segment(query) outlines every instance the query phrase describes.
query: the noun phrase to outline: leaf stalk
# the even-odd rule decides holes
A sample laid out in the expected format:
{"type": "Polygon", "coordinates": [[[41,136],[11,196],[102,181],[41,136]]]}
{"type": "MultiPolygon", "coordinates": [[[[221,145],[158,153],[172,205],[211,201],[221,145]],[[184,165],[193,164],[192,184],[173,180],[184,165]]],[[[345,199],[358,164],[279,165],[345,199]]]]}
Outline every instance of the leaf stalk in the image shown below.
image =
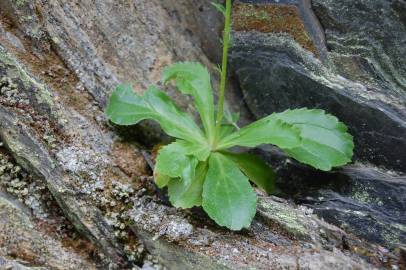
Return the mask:
{"type": "Polygon", "coordinates": [[[220,132],[223,115],[224,107],[225,91],[227,79],[227,75],[228,53],[230,44],[231,22],[231,0],[226,0],[225,24],[223,36],[223,54],[222,58],[221,77],[220,86],[217,115],[216,124],[216,132],[215,130],[216,138],[217,142],[220,132]]]}

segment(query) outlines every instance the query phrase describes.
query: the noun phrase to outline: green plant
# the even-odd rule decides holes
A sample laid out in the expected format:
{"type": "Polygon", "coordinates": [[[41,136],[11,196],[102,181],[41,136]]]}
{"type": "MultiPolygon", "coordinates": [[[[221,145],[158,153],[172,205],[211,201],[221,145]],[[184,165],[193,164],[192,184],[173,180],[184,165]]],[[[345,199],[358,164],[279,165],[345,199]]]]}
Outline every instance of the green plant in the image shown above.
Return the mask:
{"type": "Polygon", "coordinates": [[[108,119],[119,125],[133,125],[145,119],[151,119],[157,121],[168,135],[177,138],[174,142],[160,149],[156,161],[154,175],[157,186],[161,188],[167,186],[171,203],[176,207],[187,208],[202,206],[209,216],[219,224],[234,230],[239,230],[250,225],[256,211],[257,198],[249,180],[269,193],[273,192],[275,175],[272,169],[263,161],[254,155],[233,153],[229,149],[235,146],[254,147],[263,144],[272,144],[278,146],[290,157],[321,170],[328,171],[334,167],[343,165],[351,161],[354,146],[351,135],[347,133],[347,127],[333,116],[321,110],[296,109],[270,115],[240,129],[235,126],[234,114],[224,113],[224,95],[226,84],[227,64],[231,25],[230,21],[231,11],[231,1],[227,0],[225,11],[225,28],[223,42],[223,53],[219,99],[216,117],[212,87],[208,70],[200,64],[188,62],[174,64],[163,71],[163,80],[165,84],[175,80],[178,91],[193,97],[195,108],[199,114],[203,131],[191,116],[181,111],[167,95],[154,86],[150,87],[143,96],[136,95],[130,85],[119,85],[112,95],[107,108],[108,119]]]}

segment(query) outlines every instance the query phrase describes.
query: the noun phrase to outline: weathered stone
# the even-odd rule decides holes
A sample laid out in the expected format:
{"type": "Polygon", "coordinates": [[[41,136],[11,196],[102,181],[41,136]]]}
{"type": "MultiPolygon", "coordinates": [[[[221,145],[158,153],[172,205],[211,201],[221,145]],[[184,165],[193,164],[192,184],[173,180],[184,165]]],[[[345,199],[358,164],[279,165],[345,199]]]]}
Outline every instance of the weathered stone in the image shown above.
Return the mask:
{"type": "Polygon", "coordinates": [[[299,44],[305,49],[311,52],[322,59],[326,57],[327,50],[325,44],[324,32],[319,22],[313,12],[309,0],[285,0],[279,1],[260,0],[258,1],[247,0],[243,1],[235,1],[233,11],[233,29],[238,32],[243,31],[258,31],[264,33],[287,33],[299,44]]]}
{"type": "Polygon", "coordinates": [[[406,221],[401,213],[406,211],[404,190],[406,186],[406,154],[406,86],[404,79],[406,70],[405,53],[406,28],[397,14],[404,9],[404,5],[387,1],[375,1],[373,6],[363,2],[345,1],[312,1],[313,9],[324,28],[325,44],[318,42],[319,38],[309,33],[322,31],[317,23],[311,25],[306,22],[316,18],[307,1],[260,1],[238,1],[234,6],[234,43],[232,55],[232,67],[238,79],[247,105],[257,118],[291,108],[321,108],[335,115],[348,126],[355,139],[355,160],[357,165],[330,173],[316,172],[295,163],[286,163],[284,158],[272,148],[267,148],[268,154],[264,153],[278,168],[281,179],[278,187],[285,195],[312,206],[316,213],[328,220],[371,241],[393,248],[405,242],[405,227],[406,221]]]}
{"type": "Polygon", "coordinates": [[[406,70],[402,55],[405,47],[401,46],[406,38],[406,30],[396,18],[388,1],[376,1],[373,7],[361,4],[357,6],[353,1],[344,2],[324,1],[314,3],[317,13],[326,29],[326,40],[329,51],[322,63],[315,56],[323,51],[310,44],[317,41],[303,25],[313,16],[301,14],[298,10],[306,1],[266,1],[248,1],[262,4],[237,3],[234,8],[235,12],[236,31],[234,37],[235,41],[232,56],[232,63],[247,103],[254,115],[258,117],[290,108],[306,107],[313,108],[322,108],[335,115],[350,127],[350,131],[355,137],[357,159],[388,168],[406,172],[406,162],[404,152],[406,148],[406,100],[405,83],[402,75],[406,70]],[[291,12],[289,19],[293,26],[285,25],[268,14],[291,12]],[[248,25],[243,11],[250,12],[253,22],[248,25]],[[381,9],[389,14],[382,17],[374,14],[381,9]],[[263,21],[258,17],[264,12],[270,18],[263,21]],[[367,14],[366,23],[362,14],[367,14]],[[383,23],[376,18],[385,18],[383,23]],[[303,4],[297,5],[289,2],[298,2],[303,4]]]}
{"type": "Polygon", "coordinates": [[[4,258],[0,257],[0,269],[13,270],[45,270],[48,268],[38,267],[33,267],[25,266],[21,264],[18,262],[12,260],[8,260],[4,258]]]}
{"type": "Polygon", "coordinates": [[[81,256],[61,241],[52,237],[52,233],[47,232],[44,225],[42,227],[34,221],[33,217],[29,214],[29,210],[18,202],[13,200],[0,191],[0,269],[72,269],[96,269],[96,265],[91,261],[81,256]],[[16,261],[2,259],[6,257],[11,258],[16,261]],[[25,266],[21,265],[22,262],[25,266]]]}
{"type": "MultiPolygon", "coordinates": [[[[74,181],[70,182],[63,170],[64,168],[69,169],[76,173],[75,169],[82,165],[72,157],[65,166],[57,165],[58,161],[51,157],[46,147],[36,139],[34,134],[37,132],[42,136],[42,130],[31,130],[27,125],[34,119],[21,117],[17,116],[27,110],[35,117],[42,111],[37,112],[31,111],[26,107],[19,107],[8,110],[7,103],[0,104],[0,136],[7,147],[13,154],[15,158],[23,167],[44,179],[47,187],[56,200],[60,205],[62,210],[80,232],[86,235],[98,245],[117,262],[120,262],[120,258],[121,254],[111,247],[118,246],[114,239],[109,233],[109,229],[105,224],[98,209],[91,206],[88,201],[75,198],[74,191],[79,192],[83,192],[83,187],[74,186],[74,181]]],[[[26,91],[29,89],[37,94],[30,103],[34,105],[41,104],[40,108],[48,107],[47,111],[51,111],[56,114],[61,113],[55,106],[51,96],[45,86],[39,84],[23,69],[0,47],[0,74],[6,74],[20,81],[20,87],[21,91],[26,91]]],[[[52,126],[51,121],[47,122],[43,121],[42,126],[52,126]]],[[[51,129],[55,136],[62,135],[51,129]]],[[[68,152],[63,152],[68,156],[68,152]]],[[[86,157],[90,157],[88,152],[86,157]]],[[[81,149],[82,154],[84,149],[81,149]]]]}
{"type": "Polygon", "coordinates": [[[193,0],[193,7],[192,11],[194,15],[191,19],[191,25],[195,25],[195,29],[193,31],[197,32],[199,37],[202,49],[209,59],[214,63],[221,63],[222,51],[221,41],[222,39],[222,32],[224,25],[224,18],[222,14],[212,5],[213,1],[209,0],[193,0]]]}
{"type": "Polygon", "coordinates": [[[379,257],[378,247],[371,245],[367,245],[355,237],[334,226],[330,225],[314,216],[311,209],[304,207],[296,208],[283,199],[271,198],[259,198],[258,216],[248,231],[240,233],[232,233],[202,221],[203,217],[200,212],[182,212],[160,204],[152,198],[143,197],[141,201],[135,200],[136,204],[129,212],[133,224],[132,226],[137,235],[141,238],[150,252],[154,255],[165,265],[175,269],[184,267],[198,269],[245,269],[249,267],[256,269],[269,269],[270,264],[276,269],[348,269],[369,267],[374,268],[374,266],[365,264],[360,258],[343,256],[343,250],[351,250],[354,255],[359,254],[371,262],[378,263],[374,260],[379,257]],[[365,249],[372,253],[364,254],[365,249]]]}
{"type": "Polygon", "coordinates": [[[347,231],[350,231],[373,242],[378,243],[389,248],[395,248],[404,244],[406,237],[406,220],[403,214],[406,208],[406,177],[396,177],[374,170],[362,167],[348,167],[341,172],[330,176],[324,175],[324,183],[320,185],[322,180],[318,181],[319,189],[313,178],[313,183],[308,183],[307,189],[302,189],[303,192],[299,192],[294,195],[301,203],[312,206],[316,214],[323,217],[326,221],[336,224],[347,231]]]}
{"type": "MultiPolygon", "coordinates": [[[[75,229],[93,242],[111,264],[107,267],[123,269],[143,266],[145,270],[154,267],[210,269],[228,268],[235,269],[248,268],[269,269],[270,265],[277,269],[340,269],[345,268],[370,269],[382,267],[388,258],[394,258],[388,265],[398,266],[397,254],[389,252],[382,255],[377,247],[355,237],[310,215],[308,208],[298,208],[285,201],[269,198],[261,201],[260,213],[250,229],[239,233],[219,228],[200,210],[180,211],[168,206],[159,197],[144,162],[138,136],[142,130],[145,144],[151,144],[151,136],[161,138],[153,129],[124,129],[128,136],[119,137],[106,121],[103,111],[112,88],[120,81],[134,80],[137,92],[141,93],[150,83],[158,83],[163,66],[176,61],[187,60],[200,61],[212,68],[200,45],[210,38],[213,31],[202,31],[194,19],[213,11],[207,0],[201,13],[196,1],[185,0],[101,1],[44,1],[16,1],[6,0],[0,2],[0,76],[6,80],[0,84],[6,94],[0,97],[0,136],[4,144],[20,166],[43,182],[75,229]],[[350,239],[349,243],[341,241],[343,237],[350,239]],[[276,208],[280,215],[271,215],[276,208]],[[369,250],[367,255],[358,251],[369,250]],[[21,19],[27,14],[32,18],[21,19]],[[130,168],[132,161],[137,164],[130,168]]],[[[183,109],[193,111],[190,99],[180,97],[170,86],[167,91],[183,109]]],[[[237,107],[244,101],[238,100],[233,105],[237,107]]],[[[200,17],[199,22],[204,23],[208,18],[200,17]]],[[[305,22],[304,28],[311,29],[305,22]]]]}
{"type": "Polygon", "coordinates": [[[367,239],[372,242],[377,243],[389,248],[395,248],[402,245],[406,236],[404,225],[406,221],[403,213],[406,208],[405,201],[406,178],[395,174],[362,165],[353,165],[328,173],[312,170],[291,160],[287,160],[283,154],[272,149],[257,151],[275,166],[278,176],[277,186],[278,190],[278,196],[292,198],[298,203],[306,205],[314,209],[314,212],[330,222],[339,226],[345,230],[367,239]]]}

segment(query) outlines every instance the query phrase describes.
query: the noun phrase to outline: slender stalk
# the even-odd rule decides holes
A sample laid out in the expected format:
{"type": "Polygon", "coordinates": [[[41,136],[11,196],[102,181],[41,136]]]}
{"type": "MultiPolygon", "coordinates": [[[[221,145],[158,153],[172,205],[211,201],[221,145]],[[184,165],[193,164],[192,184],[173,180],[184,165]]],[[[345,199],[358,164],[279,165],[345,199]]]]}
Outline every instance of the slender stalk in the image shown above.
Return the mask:
{"type": "Polygon", "coordinates": [[[226,0],[225,26],[223,36],[223,51],[221,71],[221,78],[218,105],[216,124],[216,138],[218,138],[220,131],[223,115],[224,106],[225,92],[227,78],[227,74],[228,54],[230,40],[231,24],[231,0],[226,0]]]}

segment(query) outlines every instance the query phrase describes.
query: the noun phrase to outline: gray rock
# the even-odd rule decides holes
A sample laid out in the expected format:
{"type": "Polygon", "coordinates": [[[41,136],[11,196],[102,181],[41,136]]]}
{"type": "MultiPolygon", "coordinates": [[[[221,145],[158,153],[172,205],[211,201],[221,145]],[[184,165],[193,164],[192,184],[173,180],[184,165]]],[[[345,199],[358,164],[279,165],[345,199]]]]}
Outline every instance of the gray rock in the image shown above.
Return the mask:
{"type": "MultiPolygon", "coordinates": [[[[244,269],[251,267],[266,269],[271,265],[281,269],[296,269],[301,266],[314,269],[351,267],[361,269],[381,268],[389,256],[393,256],[392,265],[397,265],[397,254],[380,254],[377,246],[371,245],[335,227],[327,228],[315,217],[307,217],[308,210],[297,209],[285,201],[265,200],[260,214],[249,230],[238,233],[225,230],[215,225],[200,210],[180,211],[166,205],[158,196],[141,154],[143,149],[135,138],[124,142],[107,123],[103,111],[112,88],[120,81],[135,80],[136,89],[140,94],[149,84],[158,82],[163,66],[178,60],[198,60],[213,68],[200,46],[206,32],[199,37],[193,31],[200,26],[194,21],[196,2],[187,0],[99,1],[7,1],[0,1],[1,29],[11,35],[0,35],[0,76],[8,78],[1,85],[9,95],[0,95],[0,136],[8,152],[12,154],[19,166],[42,181],[64,215],[80,234],[92,241],[113,269],[139,268],[138,266],[175,269],[191,268],[202,269],[244,269]],[[342,236],[350,239],[349,244],[342,244],[342,236]],[[281,212],[278,216],[272,215],[273,208],[281,212]],[[370,250],[366,255],[358,250],[370,250]],[[330,238],[322,241],[323,235],[330,238]]],[[[185,110],[192,111],[190,99],[180,98],[170,86],[167,90],[185,110]]],[[[150,130],[146,134],[148,141],[160,135],[150,130]]],[[[132,129],[133,134],[140,135],[140,130],[132,129]]]]}
{"type": "Polygon", "coordinates": [[[316,214],[323,217],[327,221],[333,224],[337,224],[346,231],[350,231],[373,242],[378,243],[389,248],[395,248],[403,245],[406,238],[406,220],[403,213],[406,208],[406,177],[394,177],[375,170],[369,170],[362,167],[349,167],[344,170],[342,174],[331,175],[331,178],[319,188],[315,187],[318,184],[309,184],[304,193],[294,195],[301,203],[309,205],[313,207],[316,214]]]}
{"type": "Polygon", "coordinates": [[[258,154],[262,155],[274,165],[277,171],[278,177],[277,183],[278,195],[283,197],[292,198],[298,203],[306,205],[314,209],[315,213],[319,215],[329,222],[337,225],[344,229],[371,241],[390,248],[395,248],[401,246],[405,238],[405,220],[402,214],[406,206],[405,188],[406,177],[358,164],[349,166],[328,173],[312,170],[289,159],[288,160],[279,152],[269,149],[267,151],[259,150],[258,154]]]}
{"type": "Polygon", "coordinates": [[[54,237],[40,227],[29,213],[29,210],[18,202],[14,201],[4,193],[0,193],[0,269],[81,269],[96,269],[94,262],[90,261],[78,254],[73,250],[64,246],[63,242],[54,237]],[[5,258],[14,258],[14,260],[5,258]]]}
{"type": "Polygon", "coordinates": [[[290,7],[277,4],[273,1],[249,1],[268,3],[251,11],[258,14],[250,19],[255,22],[246,25],[237,18],[243,16],[246,8],[254,5],[246,4],[235,5],[245,7],[237,9],[235,16],[236,27],[235,44],[233,51],[233,67],[238,77],[249,107],[256,116],[260,117],[276,111],[299,107],[322,108],[337,116],[350,127],[351,132],[355,137],[357,158],[392,169],[406,171],[404,156],[406,129],[405,117],[406,105],[405,83],[403,78],[406,69],[402,56],[405,50],[403,45],[406,35],[406,29],[398,19],[389,1],[376,1],[373,6],[348,2],[327,1],[314,2],[315,10],[322,24],[326,29],[326,42],[329,49],[324,65],[316,58],[323,53],[315,44],[321,43],[315,38],[303,38],[309,31],[303,26],[310,16],[299,12],[286,19],[296,31],[280,30],[275,21],[258,18],[259,12],[267,12],[265,6],[284,9],[290,7]],[[380,10],[384,10],[387,14],[381,17],[376,14],[380,10]],[[263,29],[255,29],[255,23],[265,25],[263,29]]]}
{"type": "Polygon", "coordinates": [[[200,39],[202,49],[204,52],[213,63],[221,63],[222,53],[222,48],[221,44],[223,27],[224,27],[224,18],[222,14],[212,5],[213,1],[209,0],[193,0],[193,9],[192,9],[194,16],[192,19],[197,26],[195,30],[197,32],[200,39]]]}
{"type": "MultiPolygon", "coordinates": [[[[90,182],[83,182],[82,186],[74,185],[74,181],[68,181],[65,172],[62,170],[67,167],[70,168],[73,174],[80,173],[68,166],[75,167],[78,163],[73,156],[66,164],[59,165],[57,160],[51,157],[47,147],[33,135],[37,132],[43,136],[41,129],[28,129],[26,124],[34,122],[32,118],[19,117],[26,109],[12,107],[8,109],[7,103],[0,103],[0,136],[8,149],[11,151],[18,163],[28,171],[39,176],[44,182],[50,192],[61,207],[62,210],[79,231],[86,235],[99,246],[117,262],[120,262],[120,252],[111,246],[119,246],[110,232],[98,209],[89,205],[88,201],[76,198],[75,191],[82,194],[90,182]],[[100,242],[94,240],[100,238],[100,242]],[[86,217],[86,221],[82,220],[86,217]]],[[[52,113],[58,113],[58,109],[52,101],[52,96],[44,85],[41,85],[16,63],[14,59],[9,55],[0,46],[0,74],[7,74],[20,82],[20,86],[19,90],[23,92],[29,89],[37,95],[29,102],[34,105],[40,103],[38,112],[31,111],[32,117],[40,117],[37,115],[46,111],[52,111],[52,113]]],[[[53,120],[43,121],[42,127],[54,125],[53,120]]],[[[53,132],[53,136],[58,136],[55,129],[49,129],[53,132]]],[[[90,179],[91,174],[88,179],[97,183],[97,178],[90,179]]],[[[61,121],[67,121],[62,117],[61,121]]],[[[96,165],[92,165],[94,170],[96,165]]],[[[83,153],[84,149],[79,150],[83,153]]]]}
{"type": "Polygon", "coordinates": [[[28,267],[21,264],[15,261],[6,259],[1,257],[0,258],[0,269],[11,270],[45,270],[48,268],[38,267],[28,267]]]}
{"type": "Polygon", "coordinates": [[[314,171],[296,164],[288,163],[272,148],[267,149],[268,160],[278,166],[281,179],[279,187],[286,196],[292,196],[299,202],[304,202],[313,207],[320,216],[374,242],[393,248],[404,242],[406,221],[401,213],[406,211],[404,191],[406,166],[406,93],[405,74],[406,70],[405,53],[406,28],[400,14],[404,9],[403,1],[376,1],[371,5],[363,1],[312,1],[312,10],[306,1],[237,1],[234,6],[234,46],[232,50],[232,66],[237,77],[245,100],[252,113],[258,118],[272,113],[300,107],[321,108],[335,115],[348,126],[355,139],[355,166],[328,174],[314,171]],[[325,40],[321,37],[320,30],[325,34],[325,40]],[[313,22],[316,17],[320,23],[313,22]]]}
{"type": "MultiPolygon", "coordinates": [[[[374,252],[377,247],[363,244],[355,237],[317,218],[310,209],[303,207],[296,207],[284,200],[271,197],[259,199],[258,216],[248,231],[240,233],[233,233],[202,221],[203,216],[198,211],[190,213],[178,211],[158,203],[152,198],[145,197],[129,211],[130,219],[134,221],[132,227],[137,236],[142,239],[148,250],[170,269],[188,268],[201,269],[269,269],[269,264],[275,269],[374,269],[375,266],[367,264],[354,253],[350,256],[345,255],[342,245],[346,245],[346,249],[362,251],[367,250],[374,252]],[[187,237],[180,236],[178,231],[187,232],[187,237]],[[183,230],[190,227],[194,229],[183,230]]],[[[374,260],[374,255],[368,259],[374,260]]]]}

